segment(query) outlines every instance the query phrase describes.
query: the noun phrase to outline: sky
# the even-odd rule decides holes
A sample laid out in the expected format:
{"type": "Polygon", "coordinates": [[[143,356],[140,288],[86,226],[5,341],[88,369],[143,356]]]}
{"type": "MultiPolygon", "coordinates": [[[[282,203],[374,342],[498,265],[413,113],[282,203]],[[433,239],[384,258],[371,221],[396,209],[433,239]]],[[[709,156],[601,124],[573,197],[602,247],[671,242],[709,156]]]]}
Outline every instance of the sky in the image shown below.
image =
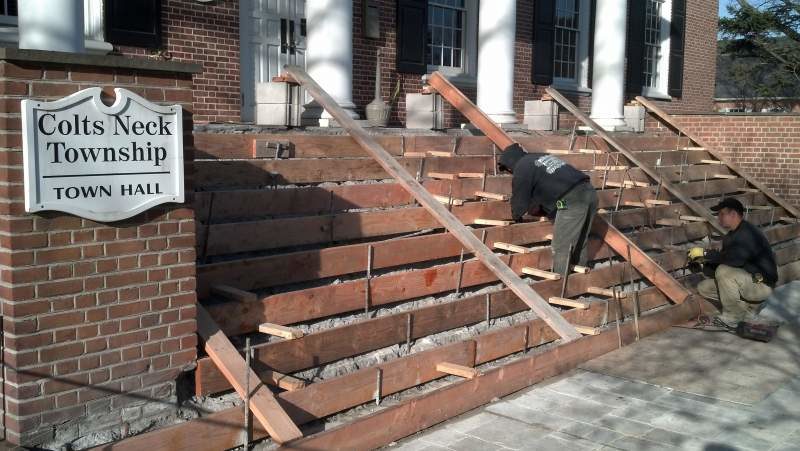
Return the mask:
{"type": "Polygon", "coordinates": [[[720,17],[727,16],[727,4],[732,3],[736,0],[719,0],[719,13],[720,17]]]}

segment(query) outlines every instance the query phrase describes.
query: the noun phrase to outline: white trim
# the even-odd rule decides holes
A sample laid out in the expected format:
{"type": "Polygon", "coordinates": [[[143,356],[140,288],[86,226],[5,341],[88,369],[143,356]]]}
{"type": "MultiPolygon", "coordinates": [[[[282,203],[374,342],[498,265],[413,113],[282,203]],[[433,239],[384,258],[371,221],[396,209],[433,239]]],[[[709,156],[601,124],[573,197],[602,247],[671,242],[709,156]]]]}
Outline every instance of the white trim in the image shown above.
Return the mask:
{"type": "MultiPolygon", "coordinates": [[[[105,41],[104,30],[104,7],[103,0],[84,0],[84,33],[85,39],[84,44],[86,53],[93,54],[104,55],[110,53],[113,49],[113,45],[105,41]]],[[[0,15],[0,44],[15,46],[19,46],[19,39],[18,18],[14,16],[0,15]]],[[[21,1],[17,8],[23,7],[24,3],[21,1]]]]}
{"type": "Polygon", "coordinates": [[[454,68],[447,66],[437,66],[428,64],[427,69],[428,73],[438,71],[447,76],[449,80],[460,80],[463,87],[463,83],[472,83],[477,86],[478,32],[478,17],[479,13],[478,4],[478,0],[465,0],[465,27],[462,33],[463,41],[463,66],[460,68],[454,68]]]}
{"type": "MultiPolygon", "coordinates": [[[[591,92],[588,79],[589,69],[589,43],[591,17],[591,5],[590,0],[580,0],[579,11],[579,41],[577,51],[576,78],[572,79],[553,77],[553,86],[558,89],[569,90],[579,92],[591,92]]],[[[555,35],[553,42],[555,46],[555,35]]]]}
{"type": "Polygon", "coordinates": [[[658,65],[658,74],[659,80],[658,87],[643,86],[642,93],[643,97],[666,100],[670,100],[673,98],[668,94],[669,88],[669,66],[670,44],[670,26],[672,14],[672,0],[662,0],[661,13],[661,25],[660,36],[661,42],[660,57],[658,65]]]}

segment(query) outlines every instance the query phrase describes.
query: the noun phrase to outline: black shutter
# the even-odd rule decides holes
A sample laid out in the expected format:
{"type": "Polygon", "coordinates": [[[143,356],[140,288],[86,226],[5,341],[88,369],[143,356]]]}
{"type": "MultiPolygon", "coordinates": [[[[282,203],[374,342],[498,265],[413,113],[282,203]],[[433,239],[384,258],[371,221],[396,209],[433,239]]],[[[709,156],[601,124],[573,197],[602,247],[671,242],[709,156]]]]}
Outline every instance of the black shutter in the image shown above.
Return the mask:
{"type": "Polygon", "coordinates": [[[426,53],[428,29],[428,0],[397,0],[397,72],[423,74],[427,73],[427,60],[426,53]]]}
{"type": "Polygon", "coordinates": [[[161,0],[105,0],[106,39],[111,43],[117,45],[124,45],[149,48],[160,48],[162,44],[161,23],[161,0]]]}
{"type": "Polygon", "coordinates": [[[685,31],[686,25],[686,0],[672,0],[672,16],[670,34],[670,42],[668,94],[674,97],[681,97],[683,84],[684,64],[685,31]]]}
{"type": "Polygon", "coordinates": [[[533,53],[532,70],[532,79],[535,84],[549,85],[553,82],[554,48],[554,30],[555,8],[555,0],[534,0],[534,7],[533,53]]]}
{"type": "Polygon", "coordinates": [[[590,5],[589,30],[588,53],[588,69],[587,82],[588,88],[592,88],[593,69],[594,53],[595,19],[596,21],[596,0],[591,0],[590,5]]]}
{"type": "Polygon", "coordinates": [[[627,92],[637,95],[641,95],[644,83],[645,35],[646,9],[646,2],[642,0],[628,0],[628,9],[627,43],[626,56],[627,63],[626,72],[626,86],[627,92]]]}

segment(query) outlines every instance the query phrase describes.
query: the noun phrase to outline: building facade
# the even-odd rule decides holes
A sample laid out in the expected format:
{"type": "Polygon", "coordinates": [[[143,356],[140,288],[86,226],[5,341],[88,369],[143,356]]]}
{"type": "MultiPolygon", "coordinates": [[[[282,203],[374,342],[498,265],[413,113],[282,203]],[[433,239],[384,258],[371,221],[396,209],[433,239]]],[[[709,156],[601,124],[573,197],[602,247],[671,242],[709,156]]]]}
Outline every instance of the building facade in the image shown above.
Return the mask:
{"type": "MultiPolygon", "coordinates": [[[[406,94],[421,92],[423,75],[438,70],[446,74],[497,121],[505,123],[521,121],[525,101],[541,98],[544,87],[551,85],[572,97],[598,121],[619,125],[623,103],[638,94],[658,100],[671,112],[711,112],[716,63],[717,0],[538,0],[500,0],[486,3],[475,0],[325,0],[268,1],[264,0],[145,0],[145,8],[122,1],[85,0],[85,22],[86,48],[92,52],[111,52],[202,64],[203,72],[195,78],[193,103],[196,122],[248,122],[254,119],[257,84],[270,81],[286,63],[304,66],[334,98],[363,119],[365,106],[373,100],[376,57],[381,61],[380,93],[393,107],[390,125],[404,126],[406,94]]],[[[14,46],[15,0],[5,0],[3,41],[14,46]]],[[[457,126],[460,119],[448,113],[445,126],[457,126]]]]}

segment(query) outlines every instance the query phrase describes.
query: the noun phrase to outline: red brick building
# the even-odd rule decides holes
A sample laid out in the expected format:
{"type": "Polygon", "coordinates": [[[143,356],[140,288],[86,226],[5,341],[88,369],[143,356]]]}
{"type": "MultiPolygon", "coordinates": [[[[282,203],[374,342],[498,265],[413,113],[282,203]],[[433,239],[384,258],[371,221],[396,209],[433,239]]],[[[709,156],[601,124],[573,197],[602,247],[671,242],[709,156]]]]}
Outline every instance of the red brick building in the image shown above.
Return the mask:
{"type": "MultiPolygon", "coordinates": [[[[149,0],[145,13],[112,15],[94,12],[102,25],[95,31],[95,39],[124,54],[197,63],[204,69],[194,79],[193,102],[196,122],[253,121],[256,83],[270,81],[284,63],[307,64],[313,77],[315,58],[339,57],[342,49],[350,48],[351,63],[340,65],[345,74],[331,94],[344,96],[362,119],[365,106],[373,99],[376,52],[381,51],[381,95],[387,102],[400,86],[393,103],[392,125],[405,124],[405,94],[420,92],[422,75],[436,69],[447,73],[466,91],[474,96],[480,83],[478,54],[481,44],[478,25],[481,12],[478,0],[404,1],[391,0],[291,2],[287,11],[267,8],[268,2],[223,0],[204,2],[184,0],[149,0]],[[306,18],[307,13],[317,14],[314,4],[328,12],[341,7],[340,22],[350,27],[316,39],[312,25],[321,20],[330,29],[328,16],[306,18]],[[152,34],[115,32],[114,20],[121,21],[120,28],[151,29],[152,34]],[[327,42],[332,49],[314,49],[314,42],[327,42]],[[125,24],[135,19],[139,24],[125,24]]],[[[715,73],[717,0],[651,0],[642,2],[628,1],[626,33],[615,36],[604,35],[602,40],[625,46],[625,95],[644,94],[660,100],[672,112],[711,112],[715,73]]],[[[596,0],[545,1],[519,0],[513,6],[513,43],[513,60],[505,63],[513,74],[513,111],[521,121],[525,101],[540,98],[544,87],[551,84],[579,99],[581,106],[590,108],[594,61],[596,0]]],[[[492,79],[500,66],[487,68],[485,77],[492,79]]]]}

